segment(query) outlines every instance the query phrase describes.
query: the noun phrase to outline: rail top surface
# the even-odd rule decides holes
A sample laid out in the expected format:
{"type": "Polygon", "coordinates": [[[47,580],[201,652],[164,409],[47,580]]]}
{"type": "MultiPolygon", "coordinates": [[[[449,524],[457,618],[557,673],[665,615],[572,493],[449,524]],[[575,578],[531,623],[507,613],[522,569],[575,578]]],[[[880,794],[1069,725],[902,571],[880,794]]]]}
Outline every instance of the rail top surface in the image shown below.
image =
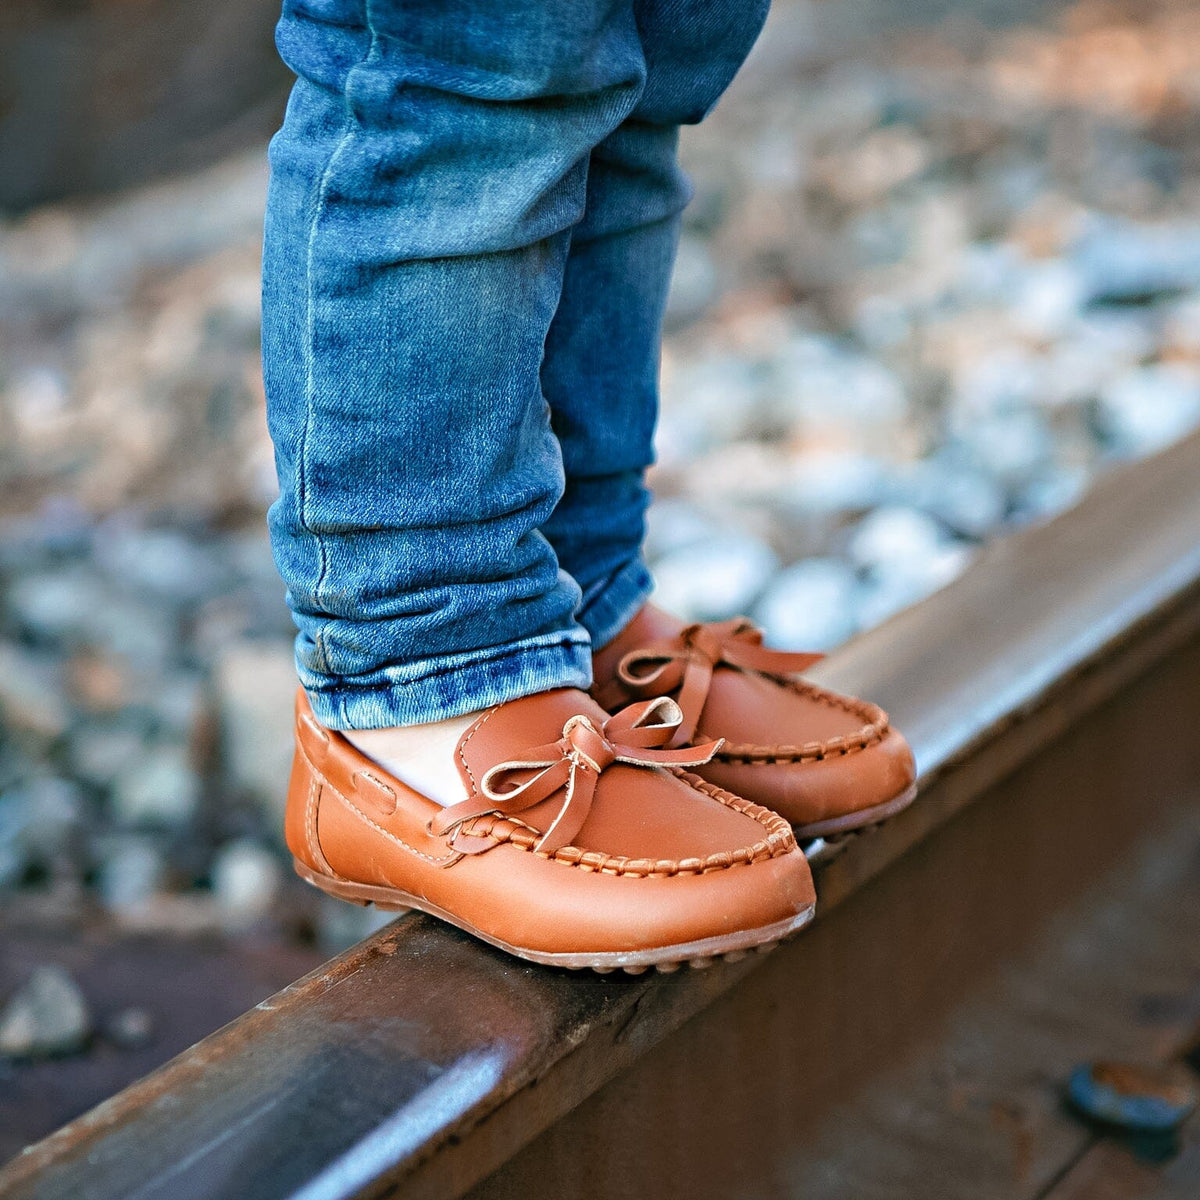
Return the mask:
{"type": "MultiPolygon", "coordinates": [[[[0,1197],[70,1197],[74,1200],[282,1200],[342,1200],[399,1191],[412,1196],[452,1196],[468,1188],[629,1063],[756,968],[758,959],[666,976],[601,976],[525,965],[425,916],[402,917],[0,1168],[0,1197]]],[[[1200,440],[1198,434],[1154,459],[1114,471],[1073,512],[998,542],[959,582],[832,655],[812,674],[838,689],[865,694],[884,705],[915,746],[923,793],[914,806],[872,838],[858,840],[820,872],[819,887],[825,908],[845,898],[1031,752],[1030,726],[1049,738],[1073,712],[1104,699],[1136,670],[1171,652],[1171,629],[1190,637],[1200,625],[1200,440]]],[[[778,953],[804,955],[803,936],[778,953]]]]}

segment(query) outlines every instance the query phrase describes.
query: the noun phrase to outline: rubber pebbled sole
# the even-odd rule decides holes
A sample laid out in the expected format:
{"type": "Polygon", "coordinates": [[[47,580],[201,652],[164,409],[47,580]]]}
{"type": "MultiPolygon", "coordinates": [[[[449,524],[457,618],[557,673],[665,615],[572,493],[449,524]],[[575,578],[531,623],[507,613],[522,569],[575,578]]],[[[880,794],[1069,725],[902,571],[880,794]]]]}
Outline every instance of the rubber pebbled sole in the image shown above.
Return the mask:
{"type": "Polygon", "coordinates": [[[904,792],[887,802],[843,817],[792,828],[798,841],[804,843],[803,850],[810,865],[823,864],[838,856],[857,838],[874,832],[889,819],[909,806],[917,796],[917,785],[913,784],[904,792]]]}
{"type": "Polygon", "coordinates": [[[632,975],[640,974],[651,968],[667,974],[686,964],[697,969],[708,967],[717,959],[736,963],[752,952],[765,953],[809,924],[814,917],[815,905],[810,905],[791,917],[767,926],[670,946],[623,952],[599,951],[590,952],[552,953],[514,946],[472,927],[432,902],[397,889],[358,883],[325,875],[294,859],[294,868],[301,878],[331,895],[362,906],[373,905],[382,910],[401,912],[417,910],[444,921],[485,942],[525,961],[572,970],[589,969],[602,974],[620,970],[632,975]]]}
{"type": "Polygon", "coordinates": [[[856,832],[866,827],[874,827],[908,807],[917,796],[917,787],[915,783],[899,795],[883,803],[837,817],[802,825],[794,825],[793,829],[797,839],[822,838],[828,840],[836,835],[856,832]]]}

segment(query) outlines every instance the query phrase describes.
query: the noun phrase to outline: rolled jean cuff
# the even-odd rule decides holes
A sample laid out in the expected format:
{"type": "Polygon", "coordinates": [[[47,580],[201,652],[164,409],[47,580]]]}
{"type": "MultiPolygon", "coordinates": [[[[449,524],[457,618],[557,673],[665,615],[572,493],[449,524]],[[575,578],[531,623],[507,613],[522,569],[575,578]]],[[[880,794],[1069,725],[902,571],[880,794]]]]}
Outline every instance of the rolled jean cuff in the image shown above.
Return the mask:
{"type": "Polygon", "coordinates": [[[581,606],[576,613],[576,618],[590,634],[592,647],[600,649],[619,634],[630,622],[647,601],[654,586],[651,574],[642,559],[638,557],[601,581],[584,590],[581,606]]]}
{"type": "Polygon", "coordinates": [[[530,638],[515,644],[399,666],[386,667],[363,681],[315,675],[297,662],[300,678],[317,719],[330,728],[355,730],[430,723],[485,709],[506,701],[559,687],[589,688],[592,682],[591,643],[584,629],[573,629],[530,638]]]}

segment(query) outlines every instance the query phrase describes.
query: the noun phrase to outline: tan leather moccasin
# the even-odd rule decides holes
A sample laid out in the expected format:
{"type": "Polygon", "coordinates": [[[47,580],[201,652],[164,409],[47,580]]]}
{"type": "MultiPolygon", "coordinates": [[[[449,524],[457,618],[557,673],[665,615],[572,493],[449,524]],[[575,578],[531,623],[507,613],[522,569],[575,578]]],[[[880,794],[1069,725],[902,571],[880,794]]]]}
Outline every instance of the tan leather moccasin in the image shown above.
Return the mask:
{"type": "Polygon", "coordinates": [[[915,796],[915,767],[910,747],[877,705],[826,690],[799,677],[822,656],[786,653],[763,647],[761,632],[745,617],[719,623],[689,625],[648,604],[625,630],[595,655],[593,696],[612,712],[638,698],[669,696],[676,700],[684,716],[668,745],[677,747],[723,739],[709,761],[695,767],[697,775],[786,816],[800,839],[833,838],[879,823],[907,806],[915,796]]]}
{"type": "Polygon", "coordinates": [[[287,806],[286,835],[300,876],[337,897],[393,909],[419,908],[526,960],[571,968],[641,970],[707,962],[769,946],[808,923],[816,901],[808,865],[784,819],[686,771],[711,757],[715,743],[670,747],[684,715],[670,698],[651,698],[609,715],[581,690],[560,689],[501,704],[482,713],[456,747],[464,800],[446,809],[405,785],[315,719],[302,690],[296,698],[296,750],[287,806]]]}

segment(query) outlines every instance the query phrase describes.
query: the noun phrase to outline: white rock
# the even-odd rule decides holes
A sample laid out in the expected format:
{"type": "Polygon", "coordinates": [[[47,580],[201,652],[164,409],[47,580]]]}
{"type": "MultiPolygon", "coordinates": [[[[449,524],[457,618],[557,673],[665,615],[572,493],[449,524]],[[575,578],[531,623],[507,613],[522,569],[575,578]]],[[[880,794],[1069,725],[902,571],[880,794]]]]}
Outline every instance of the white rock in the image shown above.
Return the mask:
{"type": "Polygon", "coordinates": [[[4,799],[15,806],[21,815],[21,843],[27,857],[46,862],[64,852],[72,835],[82,821],[84,813],[84,798],[80,786],[73,781],[54,776],[40,775],[6,791],[4,799]]]}
{"type": "Polygon", "coordinates": [[[1167,309],[1162,339],[1167,346],[1179,348],[1194,356],[1200,356],[1200,291],[1182,298],[1167,309]]]}
{"type": "Polygon", "coordinates": [[[1050,259],[1027,266],[1021,274],[1020,281],[1011,300],[1011,312],[1015,325],[1029,336],[1039,339],[1058,338],[1079,313],[1087,298],[1087,287],[1079,271],[1069,263],[1062,260],[1050,259]]]}
{"type": "Polygon", "coordinates": [[[69,741],[71,770],[79,777],[98,786],[107,787],[133,762],[140,760],[147,748],[144,733],[128,726],[108,727],[102,724],[86,723],[74,730],[69,741]]]}
{"type": "Polygon", "coordinates": [[[794,478],[789,481],[779,499],[788,506],[804,513],[828,515],[837,512],[860,511],[876,506],[885,496],[888,486],[888,474],[885,465],[878,459],[868,455],[851,452],[815,451],[799,455],[793,462],[794,478]]]}
{"type": "Polygon", "coordinates": [[[1072,257],[1088,288],[1089,297],[1094,300],[1127,300],[1200,287],[1200,225],[1193,221],[1148,225],[1093,215],[1074,247],[1072,257]]]}
{"type": "Polygon", "coordinates": [[[11,885],[19,881],[26,866],[26,859],[21,839],[23,828],[23,812],[7,793],[0,791],[0,887],[11,885]]]}
{"type": "Polygon", "coordinates": [[[856,631],[855,600],[859,585],[853,570],[845,561],[832,558],[810,558],[790,566],[774,579],[759,602],[753,614],[765,631],[767,643],[782,649],[806,651],[826,651],[844,642],[856,631]]]}
{"type": "Polygon", "coordinates": [[[0,567],[17,572],[27,572],[42,554],[51,554],[80,557],[90,551],[91,518],[74,496],[55,495],[47,498],[39,510],[30,514],[0,520],[0,567]]]}
{"type": "Polygon", "coordinates": [[[1014,407],[959,419],[955,424],[958,443],[997,481],[1007,487],[1016,487],[1026,482],[1050,461],[1054,444],[1050,430],[1042,413],[1034,407],[1014,407]]]}
{"type": "Polygon", "coordinates": [[[123,596],[106,599],[95,608],[84,631],[86,640],[125,660],[139,670],[150,672],[167,670],[179,652],[179,641],[176,619],[163,604],[123,596]]]}
{"type": "Polygon", "coordinates": [[[188,671],[176,671],[156,682],[152,695],[147,697],[148,704],[162,728],[183,737],[193,734],[204,713],[206,700],[204,681],[199,673],[188,671]]]}
{"type": "Polygon", "coordinates": [[[193,601],[221,587],[222,574],[212,554],[181,532],[170,529],[143,529],[124,521],[110,520],[96,529],[94,558],[112,578],[140,592],[180,601],[193,601]]]}
{"type": "Polygon", "coordinates": [[[1001,525],[1005,517],[1006,499],[1004,490],[994,478],[968,462],[955,460],[953,456],[942,455],[915,463],[900,483],[899,490],[906,502],[931,514],[957,532],[970,537],[981,538],[1001,525]]]}
{"type": "Polygon", "coordinates": [[[669,552],[655,563],[655,603],[688,620],[721,620],[748,610],[778,568],[778,559],[769,547],[755,539],[724,536],[669,552]]]}
{"type": "Polygon", "coordinates": [[[973,547],[963,543],[950,543],[943,546],[927,558],[870,574],[865,588],[860,592],[857,616],[859,626],[865,629],[881,623],[895,613],[927,597],[953,581],[967,569],[975,554],[973,547]]]}
{"type": "Polygon", "coordinates": [[[17,621],[35,637],[52,640],[81,635],[90,626],[100,590],[100,579],[87,565],[77,563],[63,568],[26,573],[16,578],[8,589],[7,606],[17,621]]]}
{"type": "Polygon", "coordinates": [[[88,565],[76,563],[62,568],[28,573],[16,579],[9,591],[8,608],[15,618],[31,635],[43,640],[89,645],[118,656],[136,667],[154,670],[166,663],[178,650],[175,623],[160,604],[146,602],[133,596],[123,595],[88,565]]]}
{"type": "Polygon", "coordinates": [[[719,531],[712,520],[687,500],[670,498],[654,501],[648,510],[644,546],[648,560],[653,561],[672,551],[705,541],[719,531]]]}
{"type": "Polygon", "coordinates": [[[849,352],[816,335],[804,334],[794,337],[775,361],[774,408],[778,423],[795,427],[801,435],[826,444],[851,444],[859,452],[887,454],[894,452],[897,435],[909,417],[909,405],[903,384],[899,377],[882,363],[849,352]]]}
{"type": "Polygon", "coordinates": [[[1019,249],[1009,242],[974,242],[965,248],[959,261],[954,292],[959,303],[986,303],[991,304],[1007,302],[1020,285],[1021,276],[1027,265],[1019,249]]]}
{"type": "Polygon", "coordinates": [[[0,641],[0,716],[7,731],[27,736],[40,743],[52,742],[63,735],[70,725],[71,715],[64,693],[60,662],[50,656],[31,651],[12,643],[0,641]]]}
{"type": "Polygon", "coordinates": [[[68,860],[72,853],[83,816],[84,803],[81,789],[73,781],[51,776],[36,776],[0,790],[0,883],[16,883],[30,866],[54,867],[68,860]]]}
{"type": "Polygon", "coordinates": [[[940,553],[948,538],[944,529],[933,517],[917,509],[896,504],[875,509],[859,523],[850,537],[847,548],[851,560],[861,568],[893,574],[901,574],[909,570],[913,564],[932,559],[940,553]]]}
{"type": "Polygon", "coordinates": [[[1073,468],[1058,468],[1033,480],[1018,496],[1014,517],[1019,521],[1041,521],[1057,515],[1076,504],[1085,493],[1091,480],[1090,472],[1083,466],[1073,468]]]}
{"type": "Polygon", "coordinates": [[[55,964],[36,967],[28,981],[11,998],[0,1016],[0,1054],[10,1057],[42,1057],[74,1053],[82,1049],[91,1031],[91,1019],[83,993],[68,972],[55,964]]]}
{"type": "Polygon", "coordinates": [[[1200,371],[1180,364],[1161,364],[1134,369],[1115,380],[1100,396],[1100,418],[1105,433],[1117,453],[1132,456],[1149,454],[1166,447],[1200,425],[1200,371]]]}
{"type": "Polygon", "coordinates": [[[1099,311],[1079,315],[1047,350],[1043,358],[1042,385],[1031,398],[1037,403],[1053,407],[1090,400],[1115,376],[1129,370],[1155,351],[1156,336],[1145,316],[1138,312],[1109,312],[1099,311]]]}
{"type": "Polygon", "coordinates": [[[852,534],[848,544],[849,557],[866,573],[866,586],[859,594],[857,621],[863,629],[877,624],[895,612],[931,594],[957,577],[970,564],[974,550],[967,544],[950,538],[942,525],[924,512],[904,506],[890,506],[877,510],[864,519],[852,534]]]}
{"type": "Polygon", "coordinates": [[[4,396],[4,406],[8,411],[19,437],[31,448],[39,448],[42,443],[51,443],[62,435],[66,422],[70,420],[71,406],[68,383],[62,372],[51,367],[36,367],[19,372],[9,385],[4,396]]]}
{"type": "Polygon", "coordinates": [[[282,822],[293,749],[293,706],[297,680],[290,643],[247,641],[228,646],[219,657],[214,674],[221,741],[226,771],[232,783],[249,793],[266,811],[274,829],[282,837],[282,822]]]}
{"type": "Polygon", "coordinates": [[[199,781],[191,765],[186,745],[167,743],[148,750],[144,757],[127,764],[114,780],[110,794],[113,818],[122,826],[175,826],[184,824],[193,817],[200,793],[199,781]]]}
{"type": "Polygon", "coordinates": [[[239,839],[224,845],[217,853],[212,864],[212,885],[218,909],[227,925],[232,928],[245,928],[269,914],[282,886],[282,871],[277,856],[251,839],[239,839]]]}
{"type": "Polygon", "coordinates": [[[969,437],[971,431],[983,418],[995,415],[1004,416],[1030,408],[1043,389],[1043,365],[1040,359],[1021,346],[1001,343],[981,356],[970,356],[956,369],[951,406],[952,429],[956,434],[969,437]]]}
{"type": "Polygon", "coordinates": [[[656,441],[659,461],[665,468],[687,465],[697,455],[712,447],[740,438],[754,422],[761,403],[762,385],[753,366],[744,359],[726,354],[710,354],[686,363],[674,363],[663,371],[661,413],[656,441]]]}
{"type": "Polygon", "coordinates": [[[139,1049],[149,1044],[153,1040],[155,1021],[149,1010],[140,1006],[130,1006],[115,1013],[104,1024],[104,1035],[115,1044],[125,1049],[139,1049]]]}
{"type": "Polygon", "coordinates": [[[843,149],[823,159],[821,164],[826,184],[842,201],[854,206],[865,206],[880,201],[889,190],[920,174],[929,163],[932,151],[928,140],[909,125],[888,124],[852,141],[843,149]]]}
{"type": "Polygon", "coordinates": [[[853,329],[858,339],[873,351],[888,350],[901,345],[912,336],[913,318],[908,306],[895,297],[876,294],[863,298],[855,313],[853,329]]]}
{"type": "Polygon", "coordinates": [[[778,495],[792,480],[794,467],[785,447],[774,441],[737,440],[696,457],[680,474],[680,486],[684,492],[722,513],[746,507],[761,509],[772,504],[778,495]]]}
{"type": "Polygon", "coordinates": [[[151,838],[123,835],[110,840],[103,850],[103,858],[98,875],[98,889],[105,905],[111,911],[120,912],[137,908],[146,904],[160,891],[166,872],[166,863],[162,854],[151,838]]]}

